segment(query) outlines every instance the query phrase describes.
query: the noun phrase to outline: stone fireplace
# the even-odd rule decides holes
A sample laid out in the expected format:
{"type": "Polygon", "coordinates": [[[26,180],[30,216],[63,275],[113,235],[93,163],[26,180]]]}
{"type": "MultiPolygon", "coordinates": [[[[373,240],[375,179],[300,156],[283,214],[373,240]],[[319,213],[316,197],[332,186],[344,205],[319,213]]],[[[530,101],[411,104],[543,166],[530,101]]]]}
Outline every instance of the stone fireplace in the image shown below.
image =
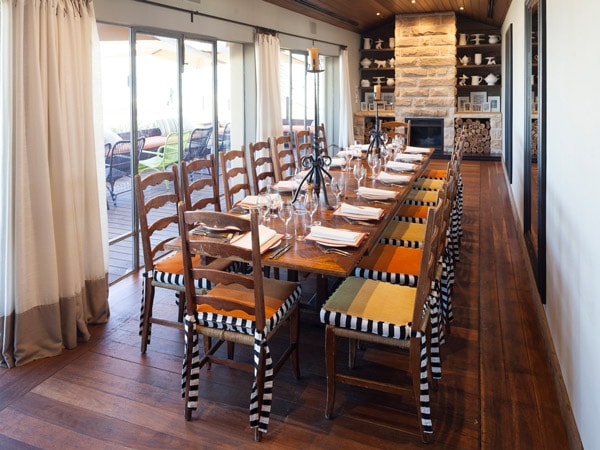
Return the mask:
{"type": "MultiPolygon", "coordinates": [[[[411,119],[412,127],[417,123],[416,119],[430,119],[429,123],[436,122],[440,134],[438,139],[443,140],[442,150],[437,150],[437,154],[443,153],[448,154],[452,152],[454,140],[454,126],[456,87],[456,19],[454,13],[439,13],[435,14],[423,14],[397,15],[395,22],[395,80],[395,116],[400,120],[411,119]]],[[[415,145],[411,135],[411,143],[415,145]]]]}

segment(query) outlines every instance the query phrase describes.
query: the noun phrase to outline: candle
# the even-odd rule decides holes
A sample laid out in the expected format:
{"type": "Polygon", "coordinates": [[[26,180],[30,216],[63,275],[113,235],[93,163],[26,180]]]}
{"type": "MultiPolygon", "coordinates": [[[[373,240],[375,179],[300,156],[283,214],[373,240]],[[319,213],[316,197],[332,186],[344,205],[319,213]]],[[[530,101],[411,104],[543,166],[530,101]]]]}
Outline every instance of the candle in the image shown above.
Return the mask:
{"type": "Polygon", "coordinates": [[[374,96],[376,101],[380,100],[381,98],[381,85],[377,84],[374,87],[374,96]]]}
{"type": "Polygon", "coordinates": [[[312,63],[312,70],[314,71],[318,71],[319,69],[319,61],[318,48],[314,47],[307,49],[309,53],[309,57],[312,63]]]}

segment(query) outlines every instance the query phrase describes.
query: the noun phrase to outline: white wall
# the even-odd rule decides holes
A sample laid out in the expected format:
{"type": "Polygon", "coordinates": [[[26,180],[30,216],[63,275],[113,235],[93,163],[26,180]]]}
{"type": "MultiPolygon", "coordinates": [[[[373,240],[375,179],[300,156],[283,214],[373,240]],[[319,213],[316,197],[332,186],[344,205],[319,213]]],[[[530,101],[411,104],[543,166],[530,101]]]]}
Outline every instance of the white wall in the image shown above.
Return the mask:
{"type": "MultiPolygon", "coordinates": [[[[596,78],[600,71],[600,55],[597,44],[597,21],[600,16],[600,3],[595,0],[579,0],[572,2],[557,0],[547,0],[547,193],[546,198],[547,220],[547,295],[546,314],[566,386],[584,448],[600,448],[600,387],[600,331],[598,325],[600,310],[600,289],[596,283],[600,280],[600,201],[595,184],[599,182],[600,156],[600,97],[596,78]]],[[[515,84],[514,163],[512,193],[521,218],[523,217],[523,108],[519,102],[523,97],[524,59],[522,46],[524,42],[524,0],[513,0],[504,28],[513,21],[513,32],[515,68],[514,80],[515,84]]]]}

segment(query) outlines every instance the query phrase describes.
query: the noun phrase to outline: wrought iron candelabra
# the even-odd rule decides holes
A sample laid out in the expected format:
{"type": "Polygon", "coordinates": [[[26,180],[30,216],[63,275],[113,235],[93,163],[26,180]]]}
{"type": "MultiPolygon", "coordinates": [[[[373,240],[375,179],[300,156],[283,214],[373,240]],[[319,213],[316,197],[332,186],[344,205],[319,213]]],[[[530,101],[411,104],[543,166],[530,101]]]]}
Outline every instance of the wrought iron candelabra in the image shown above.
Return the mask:
{"type": "Polygon", "coordinates": [[[307,173],[302,179],[292,199],[292,204],[296,201],[303,185],[312,183],[314,187],[313,190],[318,199],[322,191],[327,208],[332,208],[328,200],[326,184],[327,179],[332,180],[331,174],[327,171],[327,167],[331,164],[331,159],[329,155],[325,154],[321,154],[319,146],[319,134],[318,130],[319,124],[319,73],[324,71],[320,67],[319,62],[318,49],[314,47],[308,49],[309,55],[309,66],[306,71],[314,74],[314,81],[315,85],[314,94],[315,117],[313,129],[312,144],[312,153],[303,158],[300,164],[303,169],[307,169],[307,173]]]}
{"type": "Polygon", "coordinates": [[[385,140],[382,135],[386,134],[381,130],[379,122],[378,111],[379,104],[378,101],[380,99],[381,91],[381,85],[375,85],[374,93],[375,95],[375,124],[374,128],[370,130],[370,140],[368,148],[368,154],[371,154],[373,152],[379,156],[381,147],[385,147],[385,140]]]}

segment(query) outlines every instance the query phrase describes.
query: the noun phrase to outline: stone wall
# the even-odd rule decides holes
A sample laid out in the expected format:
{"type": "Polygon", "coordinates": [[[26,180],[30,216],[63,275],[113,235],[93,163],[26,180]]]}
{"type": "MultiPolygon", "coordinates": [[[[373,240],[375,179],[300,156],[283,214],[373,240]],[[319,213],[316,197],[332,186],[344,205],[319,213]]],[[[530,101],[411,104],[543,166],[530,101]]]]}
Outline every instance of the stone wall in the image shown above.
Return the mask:
{"type": "Polygon", "coordinates": [[[444,153],[451,153],[454,139],[454,125],[456,90],[456,18],[453,12],[448,13],[397,15],[395,23],[395,79],[395,115],[400,120],[409,117],[431,117],[444,119],[444,153]]]}

